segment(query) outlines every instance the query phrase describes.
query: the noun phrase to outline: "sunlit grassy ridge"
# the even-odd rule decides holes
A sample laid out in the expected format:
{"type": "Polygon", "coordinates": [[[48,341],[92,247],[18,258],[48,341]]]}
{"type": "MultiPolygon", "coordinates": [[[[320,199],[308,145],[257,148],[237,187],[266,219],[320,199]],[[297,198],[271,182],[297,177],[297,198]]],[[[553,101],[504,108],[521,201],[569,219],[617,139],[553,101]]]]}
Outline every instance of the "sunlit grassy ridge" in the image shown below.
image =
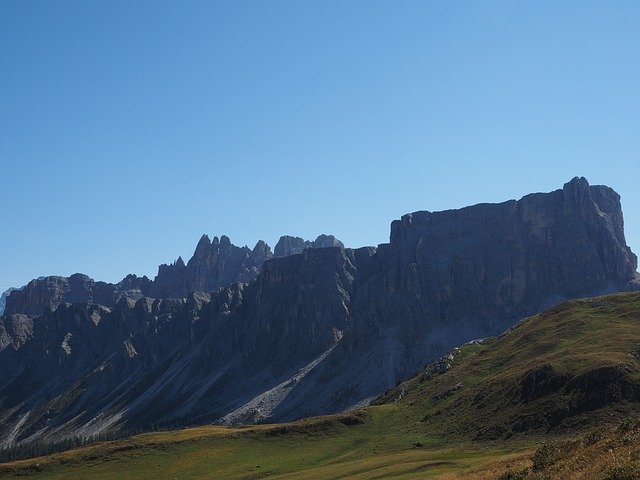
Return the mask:
{"type": "Polygon", "coordinates": [[[338,415],[303,420],[289,424],[230,428],[213,426],[141,435],[123,440],[99,444],[51,456],[6,464],[0,468],[2,478],[48,478],[136,479],[165,478],[247,479],[270,478],[286,479],[463,478],[494,479],[504,474],[506,478],[639,478],[611,476],[617,472],[633,471],[633,455],[640,454],[637,427],[628,420],[638,415],[640,398],[640,294],[628,293],[566,303],[525,321],[504,336],[462,347],[436,369],[430,368],[383,396],[375,406],[338,415]],[[585,467],[585,451],[593,461],[585,467]],[[552,442],[541,450],[541,442],[552,442]]]}
{"type": "Polygon", "coordinates": [[[368,409],[364,412],[343,416],[306,420],[283,426],[264,425],[242,429],[218,427],[203,427],[172,432],[141,435],[125,440],[110,442],[37,459],[11,463],[5,472],[6,477],[27,475],[34,478],[60,479],[77,478],[107,479],[190,478],[222,479],[281,478],[335,479],[342,478],[423,478],[427,474],[438,474],[476,468],[495,458],[511,459],[513,453],[501,447],[443,444],[420,429],[405,430],[415,413],[402,406],[387,405],[368,409]]]}
{"type": "Polygon", "coordinates": [[[379,403],[392,402],[402,394],[401,403],[417,407],[424,413],[422,420],[430,425],[432,431],[448,437],[483,439],[505,439],[515,434],[571,431],[587,422],[600,422],[599,416],[624,415],[637,408],[640,397],[640,293],[628,293],[564,303],[524,321],[505,335],[477,344],[467,345],[453,352],[449,370],[440,375],[419,374],[382,398],[379,403]]]}

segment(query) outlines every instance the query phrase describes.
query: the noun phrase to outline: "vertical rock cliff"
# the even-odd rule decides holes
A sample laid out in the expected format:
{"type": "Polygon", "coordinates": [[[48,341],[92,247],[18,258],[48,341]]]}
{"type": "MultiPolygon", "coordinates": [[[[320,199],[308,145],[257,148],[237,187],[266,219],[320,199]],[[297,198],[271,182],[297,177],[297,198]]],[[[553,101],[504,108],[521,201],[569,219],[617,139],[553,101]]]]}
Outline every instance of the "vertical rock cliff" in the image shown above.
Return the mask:
{"type": "Polygon", "coordinates": [[[264,261],[272,257],[271,250],[263,241],[259,241],[252,251],[247,247],[238,247],[232,244],[229,238],[223,235],[219,240],[217,236],[211,241],[208,236],[203,235],[196,248],[193,256],[186,265],[180,257],[173,265],[161,265],[151,288],[150,295],[157,298],[178,297],[184,297],[192,291],[214,292],[235,282],[249,282],[257,276],[264,261]]]}
{"type": "MultiPolygon", "coordinates": [[[[193,291],[215,292],[236,282],[249,283],[258,275],[265,261],[273,257],[270,247],[262,240],[258,241],[253,249],[233,245],[227,236],[216,237],[211,241],[207,235],[203,235],[197,245],[194,254],[187,263],[180,257],[173,263],[160,265],[154,281],[131,274],[116,284],[96,281],[84,274],[75,274],[69,277],[55,276],[37,278],[21,288],[5,292],[0,302],[0,315],[4,309],[6,300],[8,314],[17,313],[31,315],[39,315],[49,307],[55,308],[62,302],[88,302],[111,307],[122,297],[134,300],[147,296],[154,298],[183,298],[193,291]]],[[[302,253],[305,249],[335,246],[343,247],[343,244],[332,235],[321,235],[314,241],[307,241],[301,238],[285,236],[280,238],[276,248],[279,257],[302,253]]]]}
{"type": "Polygon", "coordinates": [[[318,236],[315,241],[307,241],[299,237],[295,237],[286,235],[281,237],[275,247],[274,252],[274,257],[282,257],[302,253],[305,249],[312,248],[316,248],[339,247],[344,248],[342,242],[337,239],[332,235],[323,235],[318,236]]]}
{"type": "Polygon", "coordinates": [[[135,299],[148,295],[151,282],[147,277],[138,277],[134,275],[129,275],[117,284],[98,282],[83,274],[75,274],[69,277],[53,276],[40,278],[33,280],[23,287],[12,291],[6,299],[5,313],[10,314],[17,313],[29,315],[38,315],[44,312],[49,307],[56,308],[61,302],[90,302],[105,305],[113,305],[122,295],[135,299]]]}
{"type": "Polygon", "coordinates": [[[6,299],[12,291],[16,290],[17,289],[12,287],[7,290],[0,295],[0,314],[1,316],[4,312],[6,301],[6,299]]]}

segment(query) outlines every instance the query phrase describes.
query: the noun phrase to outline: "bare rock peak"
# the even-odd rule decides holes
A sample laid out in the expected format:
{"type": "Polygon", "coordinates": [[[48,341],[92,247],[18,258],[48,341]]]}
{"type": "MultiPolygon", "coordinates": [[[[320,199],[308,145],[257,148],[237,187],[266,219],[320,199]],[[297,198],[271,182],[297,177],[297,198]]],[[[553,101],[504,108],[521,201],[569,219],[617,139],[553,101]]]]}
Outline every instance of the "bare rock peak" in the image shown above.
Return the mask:
{"type": "Polygon", "coordinates": [[[283,257],[302,253],[305,249],[312,248],[318,248],[337,247],[344,248],[344,244],[332,235],[321,234],[313,241],[307,241],[300,237],[286,235],[281,237],[277,243],[274,250],[274,257],[283,257]]]}
{"type": "Polygon", "coordinates": [[[274,256],[278,257],[282,257],[301,253],[304,249],[306,244],[304,238],[287,235],[283,235],[285,236],[281,236],[274,249],[274,256]]]}
{"type": "Polygon", "coordinates": [[[588,180],[584,177],[575,176],[568,182],[564,184],[563,189],[568,188],[587,188],[590,186],[588,180]]]}
{"type": "Polygon", "coordinates": [[[225,235],[222,235],[220,238],[220,248],[228,248],[231,246],[231,242],[229,237],[225,235]]]}
{"type": "Polygon", "coordinates": [[[344,248],[344,244],[332,235],[320,234],[312,244],[312,248],[316,248],[337,247],[344,248]]]}
{"type": "Polygon", "coordinates": [[[203,234],[200,239],[196,247],[196,252],[200,249],[210,249],[212,243],[208,236],[209,235],[203,234]]]}

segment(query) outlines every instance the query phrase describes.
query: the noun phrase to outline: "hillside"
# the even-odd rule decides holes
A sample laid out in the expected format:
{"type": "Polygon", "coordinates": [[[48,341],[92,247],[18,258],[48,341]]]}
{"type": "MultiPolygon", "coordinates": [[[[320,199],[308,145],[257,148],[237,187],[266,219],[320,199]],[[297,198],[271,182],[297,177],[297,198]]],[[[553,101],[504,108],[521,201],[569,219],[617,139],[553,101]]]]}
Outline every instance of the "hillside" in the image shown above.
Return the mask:
{"type": "Polygon", "coordinates": [[[608,296],[563,303],[521,323],[502,336],[468,344],[457,349],[410,380],[379,399],[378,403],[399,402],[425,412],[420,420],[440,435],[477,439],[507,439],[519,433],[561,433],[594,423],[599,424],[601,415],[623,417],[640,402],[640,296],[635,293],[608,296]]]}
{"type": "Polygon", "coordinates": [[[239,427],[214,426],[141,435],[125,440],[103,443],[47,457],[10,463],[0,467],[2,478],[92,478],[96,479],[129,478],[239,478],[371,479],[376,478],[505,479],[596,479],[611,480],[634,479],[640,475],[640,427],[640,293],[626,293],[564,303],[529,318],[502,336],[468,344],[437,361],[381,397],[374,406],[337,415],[304,420],[288,424],[239,427]]]}

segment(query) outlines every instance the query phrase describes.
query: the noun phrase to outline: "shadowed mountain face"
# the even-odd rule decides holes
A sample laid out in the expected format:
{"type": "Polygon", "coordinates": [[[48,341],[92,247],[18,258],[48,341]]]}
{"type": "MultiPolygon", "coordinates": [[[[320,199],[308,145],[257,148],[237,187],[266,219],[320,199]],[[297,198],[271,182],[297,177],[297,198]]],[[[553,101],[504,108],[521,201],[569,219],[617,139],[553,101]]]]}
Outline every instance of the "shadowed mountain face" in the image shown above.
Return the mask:
{"type": "MultiPolygon", "coordinates": [[[[181,256],[172,264],[163,264],[159,266],[158,273],[153,282],[144,276],[129,275],[117,284],[95,281],[85,274],[75,274],[69,277],[54,276],[37,278],[22,288],[8,291],[3,294],[0,306],[3,311],[6,298],[6,313],[13,314],[40,315],[50,308],[56,308],[61,303],[88,302],[109,307],[113,307],[120,298],[137,300],[143,297],[162,298],[183,298],[193,291],[215,292],[236,282],[247,283],[255,279],[265,261],[273,257],[270,247],[262,240],[258,241],[253,250],[233,245],[227,236],[216,237],[211,241],[207,235],[203,235],[198,243],[192,258],[185,264],[181,256]]],[[[330,235],[321,235],[314,241],[306,241],[300,237],[282,236],[276,247],[277,257],[287,256],[296,253],[301,253],[304,249],[337,246],[343,247],[342,243],[330,235]]]]}
{"type": "Polygon", "coordinates": [[[104,305],[114,305],[118,298],[125,296],[134,299],[138,299],[148,295],[151,282],[147,277],[138,277],[134,275],[130,275],[117,284],[95,281],[86,275],[82,274],[75,274],[68,277],[52,276],[35,279],[22,288],[12,291],[6,299],[5,314],[22,314],[34,316],[41,314],[50,308],[56,309],[60,303],[89,302],[104,305]]]}
{"type": "Polygon", "coordinates": [[[269,246],[264,241],[259,241],[252,251],[247,247],[238,247],[232,244],[227,236],[215,237],[211,242],[207,236],[203,235],[198,244],[193,256],[186,265],[180,257],[173,265],[161,265],[151,290],[150,295],[155,298],[183,297],[193,291],[214,292],[235,282],[247,283],[257,276],[263,263],[272,256],[269,246]]]}
{"type": "MultiPolygon", "coordinates": [[[[390,243],[356,250],[334,247],[305,249],[301,254],[269,259],[266,246],[243,252],[243,262],[233,263],[233,270],[247,276],[248,283],[227,285],[230,261],[219,261],[236,247],[202,238],[190,263],[179,267],[181,273],[171,291],[197,284],[215,293],[192,293],[178,300],[122,297],[108,307],[85,303],[61,304],[35,317],[7,311],[0,323],[0,434],[4,444],[33,439],[95,434],[107,430],[207,422],[238,423],[286,419],[338,411],[365,402],[455,346],[472,339],[501,332],[520,319],[564,299],[639,288],[636,257],[625,244],[619,196],[608,187],[589,186],[585,179],[576,178],[554,193],[529,195],[519,200],[442,212],[416,212],[392,223],[390,243]]],[[[149,291],[171,282],[157,283],[160,272],[149,291]]]]}
{"type": "Polygon", "coordinates": [[[339,247],[344,248],[344,245],[332,235],[321,235],[314,241],[306,241],[299,237],[295,237],[286,235],[288,236],[282,236],[276,245],[274,251],[274,257],[281,257],[302,253],[306,248],[316,248],[339,247]]]}
{"type": "Polygon", "coordinates": [[[0,316],[4,311],[5,307],[6,299],[9,295],[16,288],[10,288],[4,292],[0,295],[0,316]]]}

